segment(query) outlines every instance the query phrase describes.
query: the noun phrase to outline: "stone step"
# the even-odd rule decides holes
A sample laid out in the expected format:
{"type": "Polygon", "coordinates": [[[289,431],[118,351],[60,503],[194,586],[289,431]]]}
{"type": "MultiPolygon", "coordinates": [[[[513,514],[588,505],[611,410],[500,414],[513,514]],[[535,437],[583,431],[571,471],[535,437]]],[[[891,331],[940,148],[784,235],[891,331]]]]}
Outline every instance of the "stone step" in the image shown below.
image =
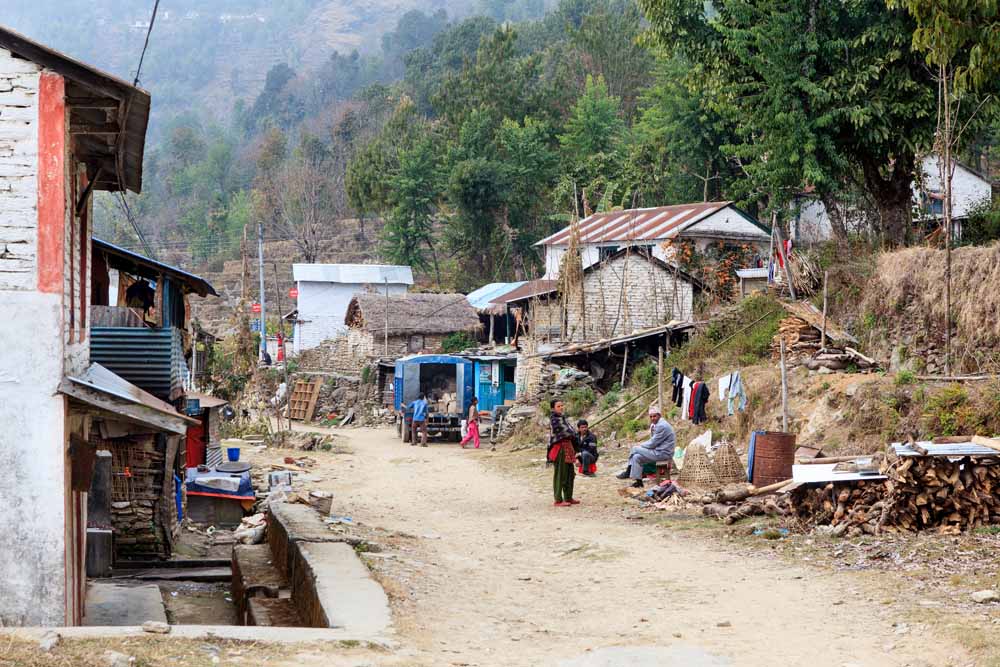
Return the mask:
{"type": "Polygon", "coordinates": [[[255,597],[249,599],[245,625],[252,626],[291,627],[303,627],[302,620],[294,602],[289,598],[277,598],[255,597]]]}

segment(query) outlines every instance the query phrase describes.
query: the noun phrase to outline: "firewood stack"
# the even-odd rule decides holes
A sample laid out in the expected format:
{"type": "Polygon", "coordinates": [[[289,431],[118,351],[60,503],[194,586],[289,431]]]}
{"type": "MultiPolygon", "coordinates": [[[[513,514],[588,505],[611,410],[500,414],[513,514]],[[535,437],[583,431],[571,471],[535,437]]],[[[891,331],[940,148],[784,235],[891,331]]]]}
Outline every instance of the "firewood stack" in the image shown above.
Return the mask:
{"type": "Polygon", "coordinates": [[[868,482],[864,481],[837,484],[829,483],[824,486],[807,486],[801,487],[792,492],[792,506],[797,517],[808,526],[828,525],[833,527],[833,534],[838,536],[842,535],[853,536],[877,533],[885,504],[885,483],[881,480],[868,482]]]}
{"type": "Polygon", "coordinates": [[[794,315],[781,320],[778,332],[772,341],[772,353],[775,360],[780,359],[780,340],[785,340],[786,358],[789,364],[795,364],[802,363],[821,349],[821,333],[804,320],[794,315]]]}
{"type": "Polygon", "coordinates": [[[785,340],[786,361],[789,366],[804,365],[811,370],[825,368],[835,371],[853,369],[863,372],[877,368],[877,362],[848,347],[834,346],[828,337],[826,347],[822,348],[821,331],[800,317],[792,316],[782,320],[772,342],[772,357],[776,362],[780,357],[780,348],[781,340],[785,340]]]}
{"type": "Polygon", "coordinates": [[[895,532],[937,529],[941,532],[950,533],[972,530],[979,526],[1000,523],[1000,465],[986,465],[983,460],[967,457],[953,462],[946,457],[902,457],[885,467],[884,473],[890,478],[885,482],[886,498],[880,523],[883,530],[895,532]]]}

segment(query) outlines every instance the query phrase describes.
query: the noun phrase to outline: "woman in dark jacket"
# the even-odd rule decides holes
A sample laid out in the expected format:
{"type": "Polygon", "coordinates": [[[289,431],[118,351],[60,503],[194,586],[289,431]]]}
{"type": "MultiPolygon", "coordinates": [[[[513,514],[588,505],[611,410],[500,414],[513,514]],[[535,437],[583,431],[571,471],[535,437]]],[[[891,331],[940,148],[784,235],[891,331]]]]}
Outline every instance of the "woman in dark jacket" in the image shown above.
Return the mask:
{"type": "Polygon", "coordinates": [[[576,443],[579,438],[564,415],[564,405],[561,400],[553,399],[550,404],[551,410],[550,422],[551,432],[547,460],[554,464],[554,470],[553,487],[555,500],[554,505],[561,507],[579,504],[577,500],[573,499],[573,490],[575,473],[574,466],[576,458],[576,443]]]}

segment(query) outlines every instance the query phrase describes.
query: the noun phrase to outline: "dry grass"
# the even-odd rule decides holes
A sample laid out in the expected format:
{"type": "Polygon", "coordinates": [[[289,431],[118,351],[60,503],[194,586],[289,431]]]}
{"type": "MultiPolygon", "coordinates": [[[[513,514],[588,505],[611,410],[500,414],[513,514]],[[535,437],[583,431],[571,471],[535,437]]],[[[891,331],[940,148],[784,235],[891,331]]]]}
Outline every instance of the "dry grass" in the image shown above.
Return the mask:
{"type": "Polygon", "coordinates": [[[265,645],[254,642],[192,640],[160,637],[91,640],[64,640],[49,653],[40,651],[36,642],[11,638],[0,639],[0,667],[106,667],[105,652],[111,650],[134,658],[133,667],[158,667],[162,666],[195,667],[211,667],[215,664],[245,664],[264,665],[288,655],[288,648],[276,645],[265,645]],[[213,663],[212,657],[218,657],[221,663],[213,663]]]}
{"type": "MultiPolygon", "coordinates": [[[[945,309],[945,251],[928,248],[911,248],[883,255],[877,259],[877,270],[865,303],[866,308],[891,322],[900,317],[922,320],[928,330],[944,333],[945,309]]],[[[959,352],[982,352],[1000,345],[1000,243],[984,247],[967,247],[954,250],[952,261],[952,299],[959,352]]]]}

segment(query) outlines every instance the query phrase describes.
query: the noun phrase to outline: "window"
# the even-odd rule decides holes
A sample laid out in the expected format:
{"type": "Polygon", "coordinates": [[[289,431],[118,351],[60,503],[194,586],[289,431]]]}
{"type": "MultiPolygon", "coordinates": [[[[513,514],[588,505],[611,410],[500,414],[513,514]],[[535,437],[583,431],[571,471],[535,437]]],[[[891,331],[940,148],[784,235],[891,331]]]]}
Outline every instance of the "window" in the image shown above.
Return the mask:
{"type": "Polygon", "coordinates": [[[612,255],[619,250],[619,246],[615,245],[616,246],[609,246],[599,247],[599,261],[602,261],[612,255]]]}

